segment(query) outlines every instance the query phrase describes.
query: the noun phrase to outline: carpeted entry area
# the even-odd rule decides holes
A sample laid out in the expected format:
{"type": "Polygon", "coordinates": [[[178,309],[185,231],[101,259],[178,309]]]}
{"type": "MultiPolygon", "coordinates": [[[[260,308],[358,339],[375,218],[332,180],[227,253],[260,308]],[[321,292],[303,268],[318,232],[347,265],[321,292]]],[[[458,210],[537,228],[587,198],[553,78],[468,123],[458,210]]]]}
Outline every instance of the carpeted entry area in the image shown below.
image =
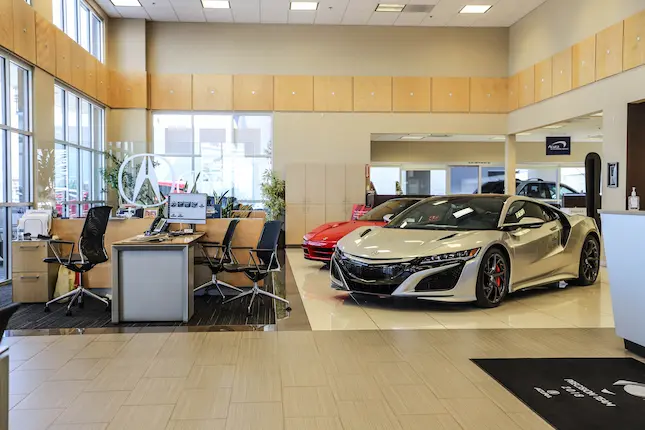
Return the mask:
{"type": "Polygon", "coordinates": [[[547,359],[472,359],[476,364],[558,430],[645,429],[645,423],[645,364],[632,358],[551,358],[547,359]]]}

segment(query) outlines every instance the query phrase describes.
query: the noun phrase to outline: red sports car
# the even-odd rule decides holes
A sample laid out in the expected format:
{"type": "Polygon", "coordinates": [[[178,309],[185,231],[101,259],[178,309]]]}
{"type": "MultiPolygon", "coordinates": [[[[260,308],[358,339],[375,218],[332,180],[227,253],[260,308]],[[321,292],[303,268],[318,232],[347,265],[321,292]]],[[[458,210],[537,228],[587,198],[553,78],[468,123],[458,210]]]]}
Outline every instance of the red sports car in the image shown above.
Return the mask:
{"type": "Polygon", "coordinates": [[[326,223],[318,227],[304,236],[302,245],[306,259],[324,262],[329,262],[336,246],[336,243],[343,237],[359,227],[366,226],[385,226],[390,219],[421,200],[421,198],[394,198],[372,209],[357,220],[326,223]]]}

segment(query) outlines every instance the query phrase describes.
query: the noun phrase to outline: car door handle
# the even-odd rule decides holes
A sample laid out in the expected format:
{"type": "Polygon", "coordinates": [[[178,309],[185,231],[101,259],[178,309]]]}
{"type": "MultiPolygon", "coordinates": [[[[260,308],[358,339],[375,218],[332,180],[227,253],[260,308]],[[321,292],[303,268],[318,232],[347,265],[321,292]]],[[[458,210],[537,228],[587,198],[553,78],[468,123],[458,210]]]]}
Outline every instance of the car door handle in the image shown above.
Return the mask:
{"type": "Polygon", "coordinates": [[[555,231],[559,229],[557,228],[559,227],[555,226],[551,228],[550,231],[555,231]]]}

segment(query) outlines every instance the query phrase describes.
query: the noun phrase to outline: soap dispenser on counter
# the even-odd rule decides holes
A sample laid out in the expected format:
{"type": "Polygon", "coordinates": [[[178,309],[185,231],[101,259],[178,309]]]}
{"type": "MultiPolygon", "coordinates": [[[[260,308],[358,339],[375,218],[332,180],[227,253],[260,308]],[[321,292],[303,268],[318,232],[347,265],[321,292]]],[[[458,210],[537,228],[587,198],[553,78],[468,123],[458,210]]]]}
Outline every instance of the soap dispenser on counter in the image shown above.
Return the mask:
{"type": "Polygon", "coordinates": [[[640,198],[636,193],[636,188],[632,186],[632,191],[630,196],[628,198],[628,210],[633,211],[638,211],[640,208],[640,198]]]}

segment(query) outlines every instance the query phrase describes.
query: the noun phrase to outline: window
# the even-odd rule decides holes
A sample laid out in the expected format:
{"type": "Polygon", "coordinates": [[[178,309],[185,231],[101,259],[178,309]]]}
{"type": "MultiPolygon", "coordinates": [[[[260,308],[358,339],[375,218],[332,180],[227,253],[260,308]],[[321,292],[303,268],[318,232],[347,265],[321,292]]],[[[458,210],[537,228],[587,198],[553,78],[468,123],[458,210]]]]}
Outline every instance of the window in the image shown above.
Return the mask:
{"type": "Polygon", "coordinates": [[[103,60],[103,22],[90,6],[82,0],[53,0],[53,23],[67,34],[75,41],[102,62],[103,60]]]}
{"type": "Polygon", "coordinates": [[[523,220],[527,222],[549,222],[555,219],[554,215],[550,211],[538,204],[527,201],[517,201],[510,206],[505,219],[505,223],[510,224],[518,223],[523,220]]]}
{"type": "MultiPolygon", "coordinates": [[[[261,198],[260,187],[264,171],[272,168],[272,158],[271,154],[273,134],[271,115],[241,114],[176,114],[156,113],[154,117],[154,153],[165,157],[172,167],[174,178],[181,189],[188,184],[192,188],[198,174],[197,190],[203,193],[220,195],[228,191],[227,196],[235,197],[240,203],[260,206],[261,198]]],[[[171,186],[173,178],[170,171],[161,164],[158,176],[160,186],[171,186]]]]}
{"type": "Polygon", "coordinates": [[[31,72],[27,67],[7,56],[0,55],[0,208],[0,282],[6,281],[9,276],[11,241],[17,226],[17,222],[20,217],[32,204],[32,145],[31,122],[31,72]]]}
{"type": "Polygon", "coordinates": [[[63,217],[83,217],[91,206],[105,205],[105,195],[102,182],[101,171],[104,165],[103,142],[104,118],[104,112],[102,108],[60,86],[55,86],[55,187],[56,210],[63,217]]]}

